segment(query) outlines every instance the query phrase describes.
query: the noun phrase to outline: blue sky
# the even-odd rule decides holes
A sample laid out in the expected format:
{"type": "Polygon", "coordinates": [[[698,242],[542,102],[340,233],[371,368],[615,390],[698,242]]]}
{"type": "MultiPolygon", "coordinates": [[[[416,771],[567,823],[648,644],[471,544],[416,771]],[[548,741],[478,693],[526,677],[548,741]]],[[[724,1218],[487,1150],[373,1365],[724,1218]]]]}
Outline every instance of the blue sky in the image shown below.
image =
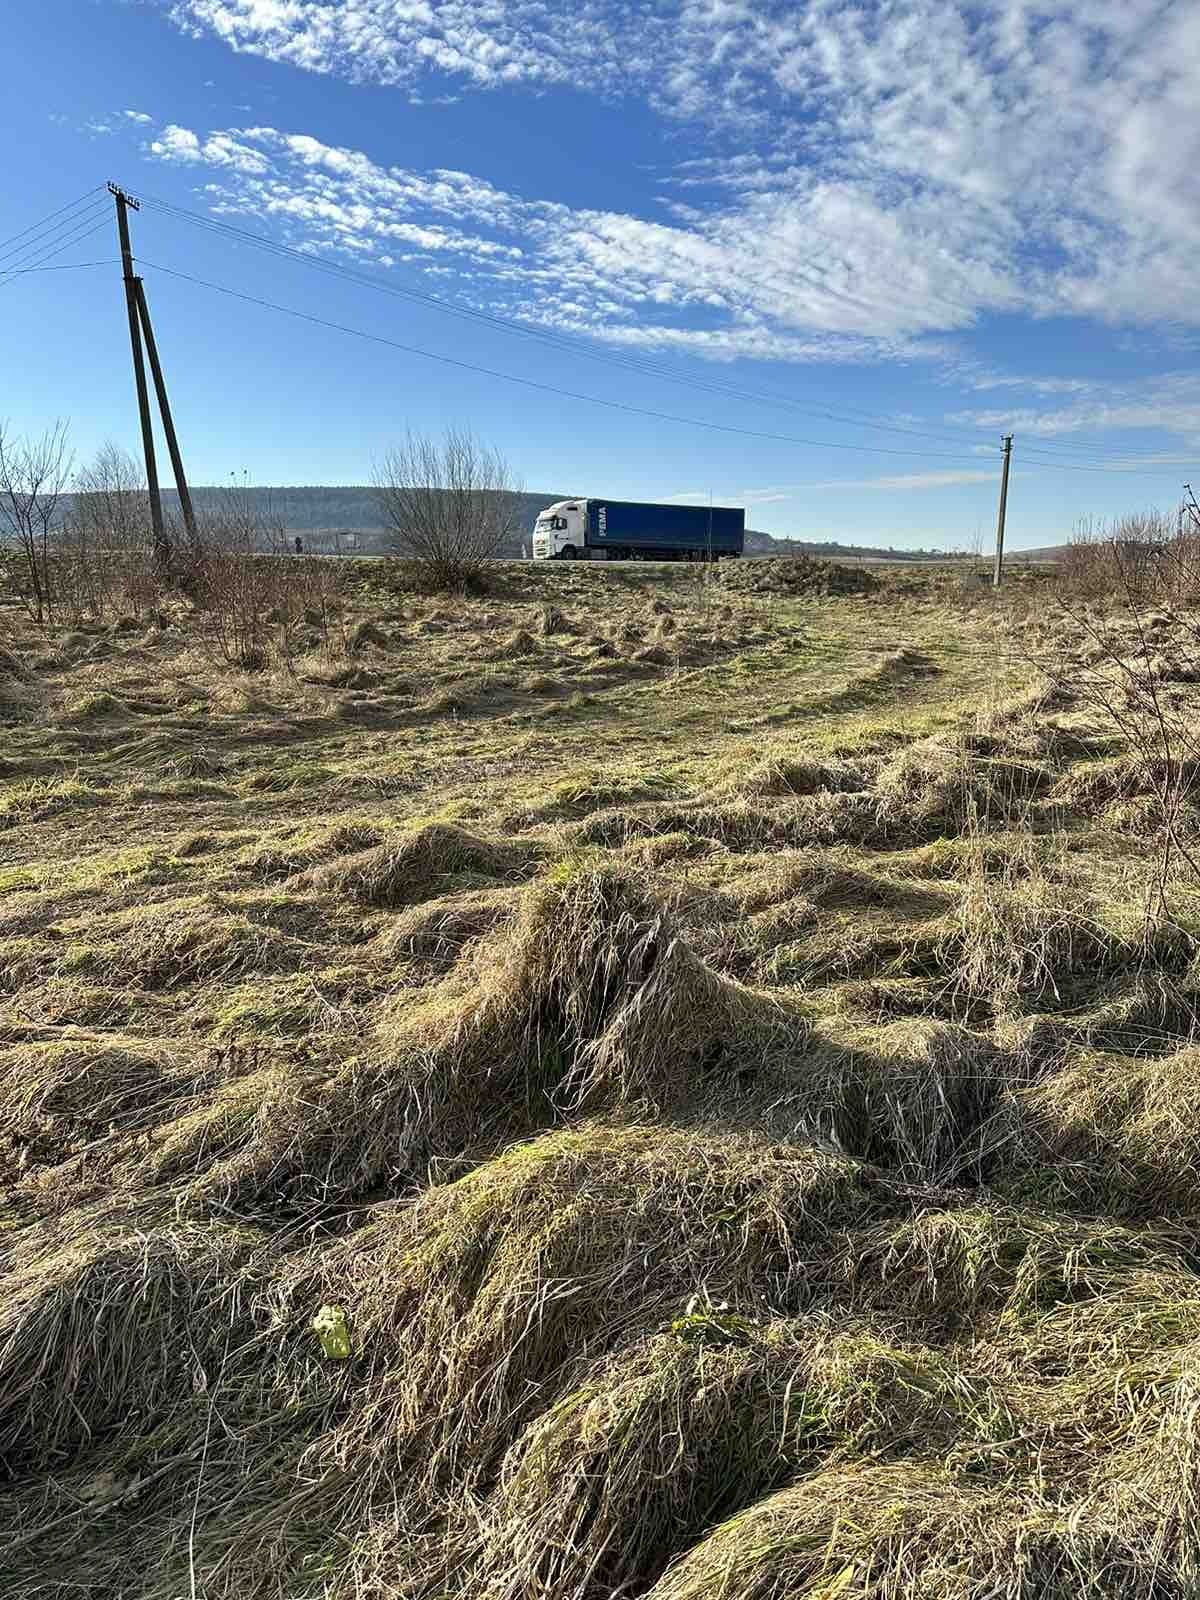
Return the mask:
{"type": "Polygon", "coordinates": [[[589,0],[566,7],[516,0],[6,0],[5,49],[11,62],[0,126],[10,158],[0,199],[1,412],[19,432],[68,416],[80,459],[111,437],[132,447],[137,435],[114,232],[102,187],[15,245],[9,238],[112,177],[144,199],[133,232],[194,482],[359,483],[398,432],[466,422],[503,451],[529,489],[746,504],[752,526],[801,537],[952,547],[992,538],[1001,433],[1015,433],[1009,538],[1018,548],[1061,539],[1078,519],[1177,503],[1181,482],[1200,475],[1200,8],[1183,0],[775,2],[771,0],[589,0]],[[290,247],[297,257],[233,237],[234,227],[290,247]],[[240,291],[245,301],[170,273],[240,291]]]}

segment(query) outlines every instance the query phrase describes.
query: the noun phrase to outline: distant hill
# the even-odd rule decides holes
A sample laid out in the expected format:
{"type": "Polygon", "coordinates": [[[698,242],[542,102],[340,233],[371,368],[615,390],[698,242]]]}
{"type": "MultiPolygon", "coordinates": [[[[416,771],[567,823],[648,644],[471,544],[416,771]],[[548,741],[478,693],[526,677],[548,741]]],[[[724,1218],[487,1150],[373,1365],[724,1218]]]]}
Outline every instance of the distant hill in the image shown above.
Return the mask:
{"type": "MultiPolygon", "coordinates": [[[[191,487],[192,500],[198,515],[218,519],[233,506],[252,508],[265,525],[280,525],[291,535],[300,534],[309,550],[341,548],[370,554],[387,548],[387,534],[382,525],[373,490],[368,486],[261,486],[231,489],[200,485],[191,487]]],[[[526,541],[530,537],[537,515],[551,502],[570,497],[564,493],[520,493],[519,517],[526,541]]],[[[178,500],[174,490],[163,489],[164,508],[177,514],[178,500]]],[[[522,554],[520,537],[503,553],[515,556],[522,554]]]]}
{"type": "Polygon", "coordinates": [[[757,530],[746,529],[746,553],[781,557],[807,555],[828,559],[876,559],[884,561],[914,561],[945,560],[959,552],[928,549],[897,549],[893,547],[856,546],[836,541],[811,541],[773,536],[757,530]]]}
{"type": "MultiPolygon", "coordinates": [[[[239,506],[250,505],[265,522],[281,524],[291,535],[299,534],[309,549],[355,549],[362,554],[385,550],[387,542],[371,487],[363,485],[327,486],[260,486],[230,490],[221,486],[192,486],[193,501],[199,514],[218,518],[233,498],[239,506]]],[[[945,560],[949,552],[849,545],[839,542],[776,537],[760,530],[746,529],[746,554],[902,561],[945,560]]],[[[519,497],[523,538],[516,539],[504,554],[520,556],[522,540],[528,543],[537,514],[554,501],[571,498],[569,491],[523,492],[519,497]]],[[[176,512],[178,504],[174,491],[163,488],[164,506],[176,512]]]]}

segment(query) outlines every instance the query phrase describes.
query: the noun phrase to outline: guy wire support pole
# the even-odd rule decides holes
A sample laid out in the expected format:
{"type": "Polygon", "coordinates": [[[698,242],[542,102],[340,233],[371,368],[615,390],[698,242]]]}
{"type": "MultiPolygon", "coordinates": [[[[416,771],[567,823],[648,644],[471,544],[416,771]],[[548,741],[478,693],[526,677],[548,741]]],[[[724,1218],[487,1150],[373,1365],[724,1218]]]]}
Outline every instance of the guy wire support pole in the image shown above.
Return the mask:
{"type": "Polygon", "coordinates": [[[194,514],[168,398],[165,382],[155,340],[143,283],[141,277],[135,277],[134,282],[140,320],[158,401],[159,409],[175,479],[184,525],[189,536],[194,542],[196,531],[194,514]]]}
{"type": "Polygon", "coordinates": [[[115,201],[131,346],[149,498],[155,557],[159,564],[165,567],[169,559],[169,549],[164,527],[140,330],[136,279],[134,274],[127,213],[128,208],[140,209],[140,204],[111,181],[107,186],[115,201]]]}
{"type": "Polygon", "coordinates": [[[1001,585],[1006,514],[1006,510],[1013,435],[1008,435],[1003,437],[1003,459],[996,539],[996,548],[993,581],[993,587],[998,589],[1001,585]]]}

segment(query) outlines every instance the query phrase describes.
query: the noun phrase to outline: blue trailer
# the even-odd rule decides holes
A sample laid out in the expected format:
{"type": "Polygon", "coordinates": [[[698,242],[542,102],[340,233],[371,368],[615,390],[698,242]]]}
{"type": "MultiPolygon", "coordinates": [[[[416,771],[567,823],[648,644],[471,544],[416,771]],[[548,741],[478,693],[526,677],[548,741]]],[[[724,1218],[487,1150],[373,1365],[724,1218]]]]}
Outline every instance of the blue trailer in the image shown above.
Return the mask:
{"type": "Polygon", "coordinates": [[[533,532],[533,559],[716,560],[741,556],[744,546],[744,512],[743,508],[672,505],[592,499],[555,502],[538,515],[533,532]]]}

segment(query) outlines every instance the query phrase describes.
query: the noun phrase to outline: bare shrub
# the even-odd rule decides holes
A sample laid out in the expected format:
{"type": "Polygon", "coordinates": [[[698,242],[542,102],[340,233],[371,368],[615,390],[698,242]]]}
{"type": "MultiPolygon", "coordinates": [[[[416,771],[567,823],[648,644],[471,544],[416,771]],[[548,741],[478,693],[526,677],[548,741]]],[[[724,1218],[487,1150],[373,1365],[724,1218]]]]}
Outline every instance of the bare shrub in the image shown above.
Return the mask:
{"type": "Polygon", "coordinates": [[[450,428],[440,440],[410,432],[377,464],[373,478],[376,499],[394,551],[422,563],[431,587],[463,591],[478,583],[484,564],[498,556],[506,540],[516,532],[518,511],[517,488],[508,464],[497,451],[479,441],[468,429],[450,428]]]}
{"type": "Polygon", "coordinates": [[[71,460],[66,423],[59,420],[37,438],[10,435],[6,424],[0,422],[0,537],[16,547],[18,558],[18,595],[31,617],[40,625],[52,620],[55,611],[56,587],[53,552],[61,518],[61,501],[68,482],[71,460]]]}
{"type": "Polygon", "coordinates": [[[1160,513],[1150,512],[1122,518],[1112,529],[1089,530],[1071,545],[1058,593],[1058,605],[1084,649],[1064,649],[1048,671],[1073,697],[1097,711],[1124,740],[1131,755],[1123,794],[1112,799],[1138,800],[1135,831],[1160,841],[1159,871],[1151,898],[1155,915],[1167,914],[1167,890],[1177,873],[1200,883],[1199,820],[1194,803],[1200,764],[1200,730],[1194,698],[1180,691],[1179,685],[1200,680],[1200,622],[1194,608],[1200,597],[1200,540],[1190,528],[1175,527],[1160,513]],[[1103,614],[1091,602],[1106,602],[1103,614]]]}
{"type": "Polygon", "coordinates": [[[216,548],[206,552],[199,562],[197,600],[206,615],[208,638],[226,664],[254,672],[273,664],[293,671],[297,657],[315,646],[340,651],[347,647],[343,630],[342,577],[331,565],[216,548]]]}
{"type": "Polygon", "coordinates": [[[270,507],[260,507],[247,489],[234,488],[224,493],[214,513],[198,524],[196,539],[187,552],[185,585],[203,618],[202,636],[226,664],[250,672],[278,664],[292,672],[296,658],[314,645],[344,649],[344,577],[334,561],[285,555],[289,547],[286,528],[270,507]]]}
{"type": "Polygon", "coordinates": [[[141,470],[129,454],[110,442],[75,476],[73,496],[56,541],[55,562],[58,598],[63,612],[74,621],[117,615],[142,616],[160,601],[164,577],[155,556],[149,497],[141,470]]]}
{"type": "Polygon", "coordinates": [[[273,624],[270,619],[279,591],[278,575],[271,564],[244,551],[213,546],[194,561],[195,599],[206,620],[205,636],[227,664],[245,670],[259,670],[267,666],[273,624]]]}
{"type": "Polygon", "coordinates": [[[1059,588],[1078,598],[1099,599],[1132,591],[1148,598],[1160,590],[1165,579],[1175,585],[1183,575],[1175,559],[1188,541],[1182,541],[1166,515],[1156,510],[1126,515],[1113,524],[1084,519],[1077,523],[1059,561],[1059,588]]]}

